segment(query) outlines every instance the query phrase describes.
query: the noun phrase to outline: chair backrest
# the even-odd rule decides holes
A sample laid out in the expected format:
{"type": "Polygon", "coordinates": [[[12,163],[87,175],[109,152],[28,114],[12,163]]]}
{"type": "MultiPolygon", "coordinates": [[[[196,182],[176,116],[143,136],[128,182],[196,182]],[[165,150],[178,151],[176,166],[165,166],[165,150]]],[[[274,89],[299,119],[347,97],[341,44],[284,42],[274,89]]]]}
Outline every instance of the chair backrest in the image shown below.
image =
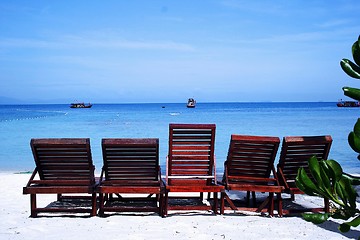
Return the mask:
{"type": "Polygon", "coordinates": [[[214,154],[215,134],[216,124],[169,124],[169,150],[167,162],[167,182],[169,185],[196,184],[210,184],[216,176],[215,173],[215,158],[214,154]]]}
{"type": "Polygon", "coordinates": [[[120,138],[116,139],[102,139],[103,163],[103,173],[104,171],[106,181],[116,181],[131,185],[137,181],[138,183],[152,181],[159,181],[159,140],[154,138],[120,138]]]}
{"type": "Polygon", "coordinates": [[[274,162],[278,148],[281,140],[277,137],[261,136],[257,136],[237,135],[233,134],[231,137],[228,153],[227,159],[225,163],[227,174],[227,182],[236,181],[242,181],[238,177],[245,177],[241,179],[252,178],[269,178],[271,173],[274,169],[274,162]]]}
{"type": "Polygon", "coordinates": [[[278,165],[278,172],[281,172],[287,183],[294,185],[298,170],[300,167],[304,167],[309,174],[308,164],[308,160],[313,156],[315,156],[319,159],[327,159],[330,149],[332,142],[331,136],[327,135],[325,136],[292,136],[284,137],[282,145],[281,153],[278,165]]]}
{"type": "Polygon", "coordinates": [[[46,139],[31,139],[30,143],[37,169],[41,180],[73,181],[74,180],[79,181],[79,185],[93,184],[95,182],[94,173],[94,165],[93,165],[90,147],[90,139],[86,138],[48,138],[46,139]],[[80,184],[82,180],[83,184],[80,184]]]}

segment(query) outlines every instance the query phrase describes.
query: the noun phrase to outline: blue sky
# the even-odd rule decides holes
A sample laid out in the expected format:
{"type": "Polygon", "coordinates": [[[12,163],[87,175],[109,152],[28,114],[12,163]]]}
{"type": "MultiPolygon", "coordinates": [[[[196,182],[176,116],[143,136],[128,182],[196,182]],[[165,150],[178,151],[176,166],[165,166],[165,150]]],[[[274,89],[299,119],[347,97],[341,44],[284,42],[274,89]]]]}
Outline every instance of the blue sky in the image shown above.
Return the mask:
{"type": "Polygon", "coordinates": [[[360,33],[360,4],[358,0],[342,0],[336,1],[316,0],[312,1],[294,0],[253,1],[231,0],[142,0],[120,1],[116,0],[98,1],[61,1],[24,1],[0,1],[0,102],[19,101],[29,103],[67,103],[75,100],[98,103],[149,102],[185,102],[188,97],[194,97],[199,102],[298,101],[336,101],[343,97],[341,86],[359,87],[360,83],[348,77],[341,70],[339,62],[342,58],[351,58],[351,46],[360,33]]]}

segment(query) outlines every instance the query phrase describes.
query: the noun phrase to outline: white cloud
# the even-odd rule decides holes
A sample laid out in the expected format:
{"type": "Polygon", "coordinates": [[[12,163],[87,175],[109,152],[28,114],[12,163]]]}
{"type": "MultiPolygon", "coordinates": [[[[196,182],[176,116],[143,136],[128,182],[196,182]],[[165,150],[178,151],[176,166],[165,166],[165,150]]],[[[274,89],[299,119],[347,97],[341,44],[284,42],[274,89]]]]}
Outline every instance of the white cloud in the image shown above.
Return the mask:
{"type": "MultiPolygon", "coordinates": [[[[52,48],[56,49],[65,48],[94,48],[117,49],[159,50],[186,51],[193,51],[196,49],[194,47],[188,44],[167,40],[150,41],[144,40],[128,40],[117,38],[106,37],[106,38],[94,36],[87,36],[68,35],[60,37],[53,39],[37,39],[15,38],[4,38],[0,39],[0,48],[52,48]]],[[[103,34],[99,33],[98,35],[100,36],[103,34]]]]}
{"type": "Polygon", "coordinates": [[[336,27],[343,26],[351,22],[351,20],[349,19],[336,19],[332,20],[329,20],[322,23],[316,24],[316,26],[323,28],[331,28],[336,27]]]}

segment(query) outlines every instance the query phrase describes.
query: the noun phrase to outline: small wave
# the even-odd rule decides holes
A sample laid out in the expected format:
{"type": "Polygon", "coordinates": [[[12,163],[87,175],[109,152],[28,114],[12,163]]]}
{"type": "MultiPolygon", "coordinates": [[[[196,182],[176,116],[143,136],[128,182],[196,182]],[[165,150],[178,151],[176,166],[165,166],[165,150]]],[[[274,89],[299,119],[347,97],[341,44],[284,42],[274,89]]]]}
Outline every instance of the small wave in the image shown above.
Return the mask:
{"type": "Polygon", "coordinates": [[[172,116],[177,116],[181,114],[178,112],[174,112],[169,114],[172,116]]]}

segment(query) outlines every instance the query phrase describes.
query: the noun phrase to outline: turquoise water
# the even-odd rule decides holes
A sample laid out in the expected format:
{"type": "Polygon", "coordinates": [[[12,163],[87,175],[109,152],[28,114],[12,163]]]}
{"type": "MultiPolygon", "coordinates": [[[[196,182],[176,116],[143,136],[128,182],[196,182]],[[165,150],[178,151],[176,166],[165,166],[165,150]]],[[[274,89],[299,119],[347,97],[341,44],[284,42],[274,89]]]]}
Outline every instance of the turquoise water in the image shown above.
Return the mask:
{"type": "Polygon", "coordinates": [[[0,105],[0,142],[2,147],[0,153],[0,171],[31,171],[35,167],[29,144],[31,138],[56,138],[87,137],[91,139],[91,148],[97,174],[101,171],[102,163],[101,148],[100,144],[102,138],[148,138],[160,138],[160,161],[164,173],[167,150],[168,132],[168,123],[215,123],[217,127],[215,148],[217,161],[217,171],[222,173],[231,134],[261,135],[282,137],[293,135],[323,135],[330,134],[333,138],[333,143],[329,158],[335,159],[341,163],[345,171],[353,173],[360,173],[360,163],[357,159],[357,154],[352,151],[347,143],[347,136],[360,114],[360,108],[338,108],[335,103],[198,103],[195,109],[189,109],[183,104],[167,104],[94,104],[91,109],[70,109],[68,105],[0,105]]]}

